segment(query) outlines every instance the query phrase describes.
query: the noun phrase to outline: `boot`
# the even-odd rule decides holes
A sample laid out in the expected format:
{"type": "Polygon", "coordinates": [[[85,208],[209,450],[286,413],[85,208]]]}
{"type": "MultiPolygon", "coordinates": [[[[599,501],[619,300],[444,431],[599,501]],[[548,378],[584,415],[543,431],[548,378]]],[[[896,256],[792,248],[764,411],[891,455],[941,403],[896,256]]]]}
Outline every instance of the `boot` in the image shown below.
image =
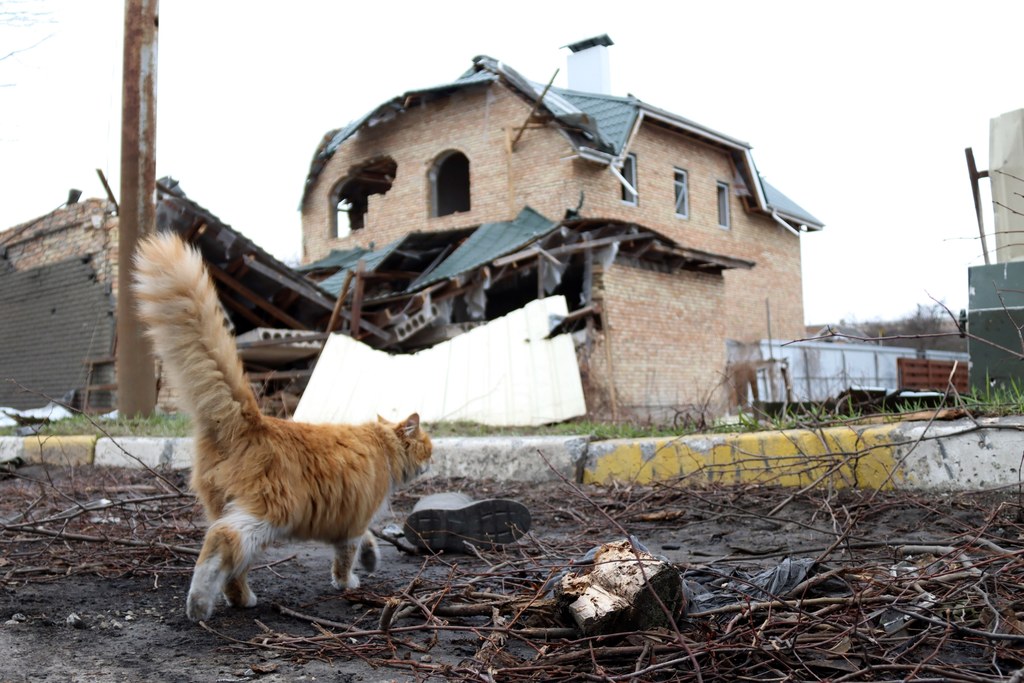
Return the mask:
{"type": "Polygon", "coordinates": [[[418,501],[405,522],[404,535],[415,546],[435,552],[466,552],[466,541],[481,549],[487,549],[515,542],[529,530],[531,523],[531,513],[522,503],[507,499],[491,499],[476,501],[461,493],[446,492],[427,496],[418,501]]]}

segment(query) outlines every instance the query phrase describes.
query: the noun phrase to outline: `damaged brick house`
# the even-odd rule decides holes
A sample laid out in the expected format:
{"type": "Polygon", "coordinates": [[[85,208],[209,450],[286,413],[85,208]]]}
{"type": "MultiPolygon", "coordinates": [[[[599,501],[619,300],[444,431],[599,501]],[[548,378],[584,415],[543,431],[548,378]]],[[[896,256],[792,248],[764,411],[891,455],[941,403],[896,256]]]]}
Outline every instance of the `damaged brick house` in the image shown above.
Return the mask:
{"type": "Polygon", "coordinates": [[[404,93],[323,139],[312,161],[301,202],[304,270],[345,303],[343,330],[373,346],[390,351],[413,351],[502,315],[538,297],[564,295],[570,312],[557,329],[573,332],[590,415],[663,419],[722,410],[727,402],[727,340],[752,342],[770,335],[797,339],[804,333],[800,235],[823,224],[765,181],[755,168],[749,145],[634,98],[607,94],[607,35],[571,45],[569,90],[532,82],[497,60],[480,55],[467,72],[451,83],[404,93]]]}

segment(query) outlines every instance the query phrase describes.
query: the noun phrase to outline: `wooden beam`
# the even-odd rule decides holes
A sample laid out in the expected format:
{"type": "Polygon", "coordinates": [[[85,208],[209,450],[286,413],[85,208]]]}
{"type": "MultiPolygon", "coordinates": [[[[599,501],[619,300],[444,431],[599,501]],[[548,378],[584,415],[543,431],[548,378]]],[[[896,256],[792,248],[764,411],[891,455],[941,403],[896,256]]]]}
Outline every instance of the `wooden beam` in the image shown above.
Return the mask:
{"type": "Polygon", "coordinates": [[[569,245],[544,249],[535,244],[521,251],[495,260],[491,263],[496,266],[502,266],[534,257],[543,252],[552,256],[583,251],[622,242],[632,242],[652,239],[656,236],[651,233],[641,233],[628,235],[619,235],[588,241],[579,242],[569,245]]]}
{"type": "Polygon", "coordinates": [[[973,197],[976,211],[976,215],[985,265],[990,265],[990,258],[987,246],[978,180],[983,177],[988,177],[988,171],[979,172],[976,165],[972,148],[968,147],[965,151],[973,197]]]}
{"type": "MultiPolygon", "coordinates": [[[[207,262],[208,270],[215,279],[243,297],[257,307],[262,309],[278,320],[286,324],[293,329],[308,330],[308,327],[238,281],[215,264],[207,262]]],[[[225,300],[230,301],[226,296],[225,300]]]]}
{"type": "Polygon", "coordinates": [[[550,80],[539,97],[535,100],[530,112],[525,122],[519,129],[510,146],[512,152],[515,152],[515,147],[522,135],[524,131],[552,85],[559,72],[557,68],[550,80]]]}
{"type": "Polygon", "coordinates": [[[115,213],[119,212],[118,202],[117,201],[102,170],[97,167],[96,172],[106,193],[108,199],[114,206],[115,213]]]}
{"type": "Polygon", "coordinates": [[[290,278],[261,262],[249,253],[243,256],[244,264],[249,268],[274,281],[287,289],[295,291],[308,300],[327,310],[332,310],[333,303],[314,289],[307,286],[303,282],[290,278]]]}
{"type": "Polygon", "coordinates": [[[338,297],[333,308],[326,330],[328,333],[333,332],[340,316],[344,301],[347,297],[349,288],[353,277],[353,271],[349,270],[347,273],[338,297]]]}
{"type": "Polygon", "coordinates": [[[351,316],[351,336],[358,339],[364,292],[364,278],[365,260],[361,258],[357,262],[355,274],[355,287],[353,297],[351,316]]]}
{"type": "Polygon", "coordinates": [[[247,307],[246,307],[229,295],[225,294],[220,297],[221,302],[226,306],[248,320],[257,327],[265,327],[269,326],[268,321],[260,317],[247,307]]]}

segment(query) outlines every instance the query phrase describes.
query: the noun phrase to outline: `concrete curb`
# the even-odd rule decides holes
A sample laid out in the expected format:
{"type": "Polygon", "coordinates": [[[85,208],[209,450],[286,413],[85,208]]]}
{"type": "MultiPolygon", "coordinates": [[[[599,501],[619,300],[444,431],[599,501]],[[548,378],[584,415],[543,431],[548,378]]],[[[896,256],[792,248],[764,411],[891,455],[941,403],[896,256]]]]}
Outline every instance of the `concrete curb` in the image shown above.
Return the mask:
{"type": "Polygon", "coordinates": [[[94,465],[113,467],[137,467],[183,469],[191,467],[194,451],[192,438],[127,437],[109,438],[104,437],[97,440],[94,461],[94,465]]]}
{"type": "Polygon", "coordinates": [[[580,464],[585,460],[590,439],[584,436],[536,436],[532,437],[482,437],[438,438],[433,440],[434,450],[431,467],[426,476],[446,477],[487,478],[508,481],[539,482],[565,479],[577,481],[580,464]]]}
{"type": "Polygon", "coordinates": [[[595,442],[590,445],[581,478],[584,483],[608,483],[616,480],[643,483],[683,478],[693,483],[768,484],[800,487],[818,485],[840,487],[935,490],[969,490],[1019,485],[1024,445],[1024,419],[1015,417],[974,421],[966,419],[947,423],[905,423],[737,434],[687,436],[671,439],[648,439],[595,442]]]}
{"type": "MultiPolygon", "coordinates": [[[[757,484],[934,490],[972,490],[1019,485],[1024,461],[1024,417],[932,423],[919,422],[752,433],[599,441],[583,436],[487,437],[435,438],[435,453],[428,477],[491,479],[522,482],[571,481],[586,483],[682,481],[690,483],[757,484]]],[[[191,438],[124,437],[106,438],[74,436],[66,437],[0,437],[0,463],[8,462],[186,469],[191,466],[194,449],[191,438]]]]}

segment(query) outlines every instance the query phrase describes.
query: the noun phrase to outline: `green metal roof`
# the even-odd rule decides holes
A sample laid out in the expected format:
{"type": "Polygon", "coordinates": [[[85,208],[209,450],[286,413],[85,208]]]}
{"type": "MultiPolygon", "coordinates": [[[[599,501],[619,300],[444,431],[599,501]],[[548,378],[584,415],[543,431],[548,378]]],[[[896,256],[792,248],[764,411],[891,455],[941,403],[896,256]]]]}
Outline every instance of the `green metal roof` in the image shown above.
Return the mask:
{"type": "MultiPolygon", "coordinates": [[[[365,250],[359,247],[343,252],[332,251],[332,254],[345,254],[351,257],[339,264],[340,268],[336,273],[319,283],[319,287],[337,297],[344,283],[346,274],[356,268],[361,257],[364,261],[366,271],[372,271],[400,244],[400,240],[390,244],[379,250],[373,251],[365,250]]],[[[330,255],[321,261],[326,261],[332,257],[330,255]]]]}
{"type": "Polygon", "coordinates": [[[295,268],[300,272],[306,272],[336,268],[346,269],[355,266],[359,258],[370,252],[368,250],[358,246],[347,250],[338,250],[332,249],[328,255],[323,258],[305,265],[300,265],[295,268]]]}
{"type": "Polygon", "coordinates": [[[513,221],[489,223],[482,224],[446,259],[434,269],[413,281],[409,286],[407,291],[415,291],[438,281],[456,276],[474,269],[500,257],[514,252],[538,238],[549,233],[557,227],[558,223],[551,221],[528,206],[523,208],[519,214],[513,221]]]}
{"type": "Polygon", "coordinates": [[[556,89],[560,95],[594,120],[602,136],[610,145],[614,154],[620,154],[626,144],[639,111],[638,100],[632,97],[625,98],[560,89],[556,89]]]}
{"type": "Polygon", "coordinates": [[[824,224],[822,222],[774,187],[762,178],[761,182],[769,208],[774,209],[787,216],[802,222],[811,227],[821,228],[824,224]]]}

